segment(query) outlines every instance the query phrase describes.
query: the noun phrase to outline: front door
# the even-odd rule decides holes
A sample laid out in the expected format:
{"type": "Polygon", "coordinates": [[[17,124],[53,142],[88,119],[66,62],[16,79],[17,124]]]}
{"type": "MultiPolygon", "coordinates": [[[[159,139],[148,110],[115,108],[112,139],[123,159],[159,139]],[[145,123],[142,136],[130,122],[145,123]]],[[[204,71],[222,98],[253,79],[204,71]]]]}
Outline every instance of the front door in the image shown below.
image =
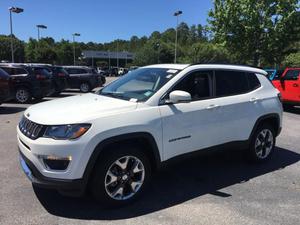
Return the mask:
{"type": "Polygon", "coordinates": [[[208,146],[214,145],[215,136],[217,132],[218,128],[215,124],[219,117],[219,111],[217,105],[213,105],[212,96],[212,83],[213,71],[193,71],[175,85],[170,92],[166,95],[166,99],[168,98],[168,94],[172,91],[177,90],[185,91],[191,94],[192,102],[172,104],[164,104],[158,107],[162,117],[163,135],[164,160],[165,160],[181,154],[204,148],[208,146]]]}
{"type": "Polygon", "coordinates": [[[299,69],[290,69],[292,70],[288,70],[286,74],[284,76],[282,82],[281,80],[282,98],[284,101],[299,102],[300,100],[300,79],[299,75],[300,71],[299,69]]]}

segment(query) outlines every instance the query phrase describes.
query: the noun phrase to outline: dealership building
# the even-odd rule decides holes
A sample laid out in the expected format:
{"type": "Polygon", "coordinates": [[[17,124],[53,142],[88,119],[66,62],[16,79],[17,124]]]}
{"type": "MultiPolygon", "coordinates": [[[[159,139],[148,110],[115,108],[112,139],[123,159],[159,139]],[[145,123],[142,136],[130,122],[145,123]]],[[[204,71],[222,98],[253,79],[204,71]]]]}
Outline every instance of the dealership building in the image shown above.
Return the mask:
{"type": "Polygon", "coordinates": [[[82,52],[82,57],[90,62],[91,65],[94,66],[96,61],[105,61],[109,67],[124,67],[129,63],[131,63],[134,58],[134,54],[126,51],[119,52],[107,51],[96,51],[88,50],[82,52]]]}

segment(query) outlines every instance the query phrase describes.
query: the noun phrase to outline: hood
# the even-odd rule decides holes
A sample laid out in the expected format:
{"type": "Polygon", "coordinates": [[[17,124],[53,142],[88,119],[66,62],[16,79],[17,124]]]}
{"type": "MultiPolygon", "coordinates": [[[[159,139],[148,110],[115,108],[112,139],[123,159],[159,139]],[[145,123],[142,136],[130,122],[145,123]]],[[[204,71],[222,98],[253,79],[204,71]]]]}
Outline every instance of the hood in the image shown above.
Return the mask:
{"type": "Polygon", "coordinates": [[[112,114],[129,111],[135,110],[137,106],[137,103],[118,99],[94,94],[86,94],[80,95],[53,100],[37,104],[30,107],[25,111],[25,116],[34,122],[45,125],[55,125],[66,124],[83,123],[96,118],[107,115],[112,114]]]}

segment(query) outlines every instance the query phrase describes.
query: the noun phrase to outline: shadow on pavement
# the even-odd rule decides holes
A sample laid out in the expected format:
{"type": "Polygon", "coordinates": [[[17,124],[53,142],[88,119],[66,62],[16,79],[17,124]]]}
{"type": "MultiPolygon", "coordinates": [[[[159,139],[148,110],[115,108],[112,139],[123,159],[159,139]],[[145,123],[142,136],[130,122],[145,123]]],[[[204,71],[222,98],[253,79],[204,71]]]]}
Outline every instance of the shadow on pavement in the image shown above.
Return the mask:
{"type": "Polygon", "coordinates": [[[290,108],[285,108],[284,111],[287,112],[300,115],[300,107],[288,107],[290,108]]]}
{"type": "Polygon", "coordinates": [[[57,192],[38,188],[33,188],[39,200],[46,210],[50,213],[57,216],[71,218],[91,220],[113,220],[131,218],[147,214],[180,204],[184,202],[206,194],[212,194],[221,197],[229,197],[232,195],[218,191],[219,190],[235,184],[247,182],[249,180],[274,171],[281,169],[298,162],[300,159],[300,155],[290,150],[277,147],[272,159],[263,164],[249,164],[244,161],[242,152],[230,151],[213,153],[182,160],[179,162],[171,162],[154,176],[150,186],[143,197],[134,203],[119,209],[110,210],[104,209],[90,198],[70,198],[61,196],[57,192]]]}
{"type": "Polygon", "coordinates": [[[3,114],[15,114],[20,112],[26,110],[27,107],[14,107],[7,105],[0,105],[0,115],[3,114]]]}

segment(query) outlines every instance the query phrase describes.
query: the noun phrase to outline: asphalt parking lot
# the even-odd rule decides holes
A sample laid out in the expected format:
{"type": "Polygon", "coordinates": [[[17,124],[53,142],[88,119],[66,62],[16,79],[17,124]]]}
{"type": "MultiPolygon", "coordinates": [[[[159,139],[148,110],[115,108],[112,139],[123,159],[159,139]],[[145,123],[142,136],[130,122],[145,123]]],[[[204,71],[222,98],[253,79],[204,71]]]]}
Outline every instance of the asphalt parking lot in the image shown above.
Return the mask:
{"type": "MultiPolygon", "coordinates": [[[[124,208],[113,210],[105,210],[90,198],[70,198],[61,196],[54,191],[34,188],[19,167],[16,137],[16,127],[23,112],[29,105],[9,103],[0,106],[0,182],[0,225],[23,224],[261,224],[289,224],[294,225],[300,223],[300,107],[284,113],[283,130],[277,141],[277,147],[272,159],[265,164],[259,165],[252,165],[245,162],[242,155],[238,150],[202,155],[171,163],[156,174],[145,196],[137,202],[124,208]]],[[[78,92],[63,92],[62,97],[79,94],[78,92]]]]}

